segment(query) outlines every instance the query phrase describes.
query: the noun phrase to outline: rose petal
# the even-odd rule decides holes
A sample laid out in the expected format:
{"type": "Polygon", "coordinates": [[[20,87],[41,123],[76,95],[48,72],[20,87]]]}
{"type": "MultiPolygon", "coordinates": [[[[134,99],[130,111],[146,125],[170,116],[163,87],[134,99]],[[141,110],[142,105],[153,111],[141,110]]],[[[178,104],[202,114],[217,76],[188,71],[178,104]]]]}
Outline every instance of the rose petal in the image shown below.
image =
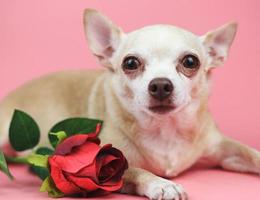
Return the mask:
{"type": "Polygon", "coordinates": [[[88,177],[92,179],[97,182],[98,182],[97,174],[99,174],[99,172],[102,166],[103,166],[116,159],[118,159],[117,158],[111,155],[109,155],[102,157],[103,158],[97,156],[94,162],[90,165],[86,167],[85,167],[76,173],[76,176],[79,177],[88,177]]]}
{"type": "Polygon", "coordinates": [[[97,138],[96,138],[98,134],[99,133],[101,128],[101,124],[97,124],[95,132],[87,134],[78,134],[71,136],[67,138],[63,141],[57,146],[54,154],[59,155],[65,155],[71,152],[74,147],[80,146],[83,144],[87,141],[91,141],[97,144],[98,145],[100,144],[100,140],[97,138]]]}
{"type": "Polygon", "coordinates": [[[55,184],[58,189],[65,194],[73,194],[80,193],[82,190],[80,188],[73,184],[73,182],[67,180],[62,171],[52,158],[51,156],[49,159],[50,171],[50,173],[51,177],[55,184]]]}
{"type": "MultiPolygon", "coordinates": [[[[64,141],[57,146],[55,151],[54,154],[57,155],[65,155],[71,153],[72,149],[76,147],[78,147],[82,145],[87,141],[89,140],[89,135],[79,134],[74,136],[66,138],[64,141]]],[[[94,142],[98,145],[99,145],[99,142],[97,141],[94,142]]]]}
{"type": "MultiPolygon", "coordinates": [[[[98,175],[100,183],[101,181],[102,183],[102,185],[109,185],[113,184],[121,179],[124,172],[128,167],[128,164],[126,159],[122,153],[122,152],[115,148],[114,148],[110,145],[104,145],[97,156],[97,158],[112,155],[118,159],[112,162],[116,162],[116,164],[112,164],[117,166],[115,168],[114,166],[114,171],[109,174],[108,172],[108,176],[103,180],[100,179],[100,174],[103,173],[99,171],[98,175]]],[[[109,167],[109,163],[106,163],[107,166],[103,166],[103,168],[109,167]]],[[[106,171],[105,173],[107,173],[106,171]]]]}
{"type": "Polygon", "coordinates": [[[91,142],[86,142],[86,143],[79,147],[75,148],[73,152],[72,152],[68,155],[62,156],[58,155],[54,155],[52,156],[56,163],[61,169],[67,172],[71,173],[75,173],[87,166],[91,165],[94,161],[96,156],[98,153],[101,147],[96,144],[91,142]]]}
{"type": "Polygon", "coordinates": [[[76,185],[83,189],[84,189],[90,192],[98,189],[102,189],[106,191],[110,191],[110,192],[119,190],[122,186],[123,185],[123,181],[121,180],[113,185],[107,186],[99,185],[89,178],[83,177],[85,178],[80,177],[76,177],[72,175],[69,175],[68,178],[71,181],[76,185]]]}
{"type": "Polygon", "coordinates": [[[76,176],[79,177],[88,177],[94,180],[94,181],[98,181],[97,174],[97,167],[96,162],[95,160],[92,164],[86,167],[85,167],[76,173],[76,176]]]}
{"type": "Polygon", "coordinates": [[[106,155],[108,156],[102,156],[100,166],[98,173],[98,179],[100,183],[102,182],[106,182],[108,180],[113,176],[114,176],[117,171],[118,164],[120,164],[120,162],[121,161],[117,158],[111,155],[106,155]],[[119,161],[119,162],[115,162],[118,161],[119,161]]]}
{"type": "Polygon", "coordinates": [[[102,124],[100,123],[96,125],[96,129],[94,133],[88,133],[93,136],[90,137],[97,137],[99,133],[101,130],[102,124]]]}
{"type": "Polygon", "coordinates": [[[99,188],[97,184],[89,178],[87,177],[77,177],[73,175],[69,175],[68,178],[68,179],[76,185],[85,190],[89,192],[92,191],[93,191],[99,188]]]}
{"type": "Polygon", "coordinates": [[[99,172],[102,167],[102,166],[106,165],[110,162],[118,158],[114,157],[116,156],[110,155],[102,155],[101,156],[100,151],[96,158],[97,166],[97,172],[99,175],[99,172]]]}
{"type": "MultiPolygon", "coordinates": [[[[111,148],[112,146],[112,144],[107,144],[105,145],[101,148],[99,153],[98,154],[96,159],[97,161],[97,174],[101,173],[100,172],[100,170],[104,164],[103,161],[104,157],[108,155],[104,153],[105,150],[111,148]]],[[[105,164],[107,164],[106,162],[105,164]]]]}
{"type": "Polygon", "coordinates": [[[109,149],[107,149],[108,153],[109,153],[120,159],[120,162],[121,166],[123,169],[124,170],[128,168],[128,163],[126,159],[121,151],[113,147],[109,149]]]}

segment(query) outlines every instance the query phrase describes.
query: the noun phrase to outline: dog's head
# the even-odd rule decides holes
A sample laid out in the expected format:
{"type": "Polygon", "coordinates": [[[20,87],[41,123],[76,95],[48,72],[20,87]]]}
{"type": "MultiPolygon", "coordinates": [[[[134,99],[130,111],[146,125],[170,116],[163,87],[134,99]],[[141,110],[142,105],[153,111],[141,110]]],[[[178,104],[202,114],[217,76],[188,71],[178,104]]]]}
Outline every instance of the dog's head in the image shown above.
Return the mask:
{"type": "Polygon", "coordinates": [[[144,112],[150,115],[167,115],[176,111],[193,101],[207,96],[208,84],[208,79],[211,68],[221,65],[227,57],[229,49],[236,33],[237,25],[234,23],[230,23],[221,27],[202,36],[197,36],[183,29],[168,25],[157,25],[145,27],[129,33],[125,33],[108,19],[97,11],[86,9],[84,16],[84,21],[87,38],[91,49],[103,65],[110,69],[113,74],[114,87],[117,94],[127,109],[132,112],[144,112]]]}

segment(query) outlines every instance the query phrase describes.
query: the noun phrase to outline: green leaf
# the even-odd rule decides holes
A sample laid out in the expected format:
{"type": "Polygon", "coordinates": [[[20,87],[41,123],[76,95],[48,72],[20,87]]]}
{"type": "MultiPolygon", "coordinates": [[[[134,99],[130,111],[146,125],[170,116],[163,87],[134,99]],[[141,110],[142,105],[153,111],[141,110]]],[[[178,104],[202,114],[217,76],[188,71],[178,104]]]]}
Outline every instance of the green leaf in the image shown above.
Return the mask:
{"type": "MultiPolygon", "coordinates": [[[[42,180],[44,180],[50,175],[49,170],[49,169],[45,167],[33,166],[35,165],[31,166],[31,168],[30,168],[32,172],[36,175],[42,180]]],[[[47,147],[42,147],[38,148],[35,152],[36,154],[45,155],[49,155],[53,154],[54,151],[51,149],[47,147]]]]}
{"type": "Polygon", "coordinates": [[[31,166],[30,170],[42,180],[45,180],[50,174],[48,168],[36,166],[31,166]]]}
{"type": "Polygon", "coordinates": [[[9,170],[8,166],[7,165],[7,161],[6,163],[5,157],[2,151],[0,151],[0,171],[2,171],[11,179],[13,179],[13,177],[9,170]]]}
{"type": "Polygon", "coordinates": [[[27,161],[32,165],[31,168],[32,172],[37,175],[37,176],[43,180],[48,176],[49,176],[48,163],[48,159],[49,155],[45,155],[33,154],[27,157],[27,161]]]}
{"type": "Polygon", "coordinates": [[[50,133],[56,133],[60,131],[64,131],[69,136],[81,133],[87,134],[93,132],[95,132],[97,124],[102,124],[102,121],[100,120],[84,118],[70,118],[60,122],[53,126],[49,132],[49,139],[51,144],[55,147],[55,142],[53,138],[50,133]]]}
{"type": "Polygon", "coordinates": [[[28,162],[32,165],[31,168],[32,172],[42,179],[43,181],[48,175],[49,177],[48,163],[48,159],[49,155],[32,154],[27,157],[28,162]]]}
{"type": "Polygon", "coordinates": [[[52,146],[55,147],[68,136],[67,135],[64,131],[60,131],[56,133],[49,133],[49,136],[52,146]]]}
{"type": "Polygon", "coordinates": [[[62,197],[65,195],[60,191],[59,191],[55,185],[55,184],[51,178],[49,177],[47,177],[43,182],[40,189],[40,192],[48,192],[48,194],[50,197],[59,198],[57,197],[62,197]]]}
{"type": "Polygon", "coordinates": [[[31,149],[37,145],[39,141],[40,137],[40,132],[39,128],[37,124],[31,116],[24,112],[16,109],[13,115],[9,130],[9,139],[12,146],[16,151],[22,151],[26,150],[31,149]]]}
{"type": "Polygon", "coordinates": [[[43,167],[47,168],[48,166],[48,159],[49,155],[43,155],[35,154],[31,154],[33,155],[29,155],[27,158],[28,162],[33,165],[41,167],[43,167]]]}
{"type": "Polygon", "coordinates": [[[44,155],[50,155],[54,153],[54,150],[51,149],[47,147],[39,147],[36,151],[35,153],[37,154],[44,155]]]}

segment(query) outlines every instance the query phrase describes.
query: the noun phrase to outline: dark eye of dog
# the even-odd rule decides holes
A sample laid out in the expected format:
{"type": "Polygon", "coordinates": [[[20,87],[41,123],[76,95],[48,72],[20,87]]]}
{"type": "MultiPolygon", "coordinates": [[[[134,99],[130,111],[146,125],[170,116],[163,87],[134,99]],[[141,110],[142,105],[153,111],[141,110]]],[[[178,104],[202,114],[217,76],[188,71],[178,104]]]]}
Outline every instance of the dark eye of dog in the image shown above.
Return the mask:
{"type": "Polygon", "coordinates": [[[141,62],[140,61],[137,57],[133,56],[128,56],[130,57],[127,57],[124,59],[122,64],[123,70],[127,71],[131,71],[136,70],[141,66],[141,62]]]}
{"type": "Polygon", "coordinates": [[[195,55],[189,54],[187,55],[186,55],[181,59],[179,64],[177,66],[177,70],[183,74],[188,77],[190,77],[194,76],[197,72],[199,68],[200,64],[200,62],[198,58],[195,55]]]}
{"type": "Polygon", "coordinates": [[[200,65],[198,58],[196,56],[192,55],[187,55],[183,58],[182,63],[185,68],[192,69],[199,67],[199,63],[200,65]]]}

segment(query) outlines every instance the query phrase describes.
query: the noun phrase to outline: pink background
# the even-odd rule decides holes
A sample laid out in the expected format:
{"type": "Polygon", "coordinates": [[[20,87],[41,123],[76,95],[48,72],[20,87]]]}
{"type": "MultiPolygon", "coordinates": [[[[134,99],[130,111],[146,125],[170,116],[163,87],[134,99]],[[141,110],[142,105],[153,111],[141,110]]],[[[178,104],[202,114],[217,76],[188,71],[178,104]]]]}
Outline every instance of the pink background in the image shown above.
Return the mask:
{"type": "Polygon", "coordinates": [[[84,8],[94,8],[103,12],[127,32],[146,25],[160,23],[172,24],[186,28],[197,34],[202,34],[229,21],[234,20],[239,23],[239,29],[228,59],[224,66],[214,70],[211,102],[211,109],[221,129],[226,134],[231,136],[260,149],[260,109],[259,105],[260,99],[260,79],[258,73],[260,73],[260,56],[259,52],[260,40],[260,14],[258,10],[260,3],[256,0],[239,0],[235,1],[219,0],[214,2],[206,0],[166,0],[162,1],[136,0],[127,1],[111,0],[91,0],[82,1],[46,0],[42,1],[38,0],[0,0],[0,98],[22,83],[43,74],[59,70],[100,67],[88,49],[83,30],[82,15],[84,8]]]}
{"type": "MultiPolygon", "coordinates": [[[[221,130],[226,134],[260,150],[260,91],[259,87],[260,83],[260,55],[259,51],[260,41],[260,11],[260,1],[254,0],[239,0],[235,1],[219,0],[215,1],[203,0],[160,0],[156,1],[144,0],[120,0],[79,0],[75,1],[69,0],[0,0],[0,98],[4,97],[8,92],[24,82],[43,74],[55,71],[67,69],[94,68],[100,67],[88,49],[83,31],[82,14],[84,8],[94,8],[103,12],[127,32],[146,25],[160,23],[171,24],[186,28],[197,34],[202,34],[232,20],[239,22],[239,29],[228,60],[223,67],[214,70],[212,93],[210,101],[210,106],[214,116],[221,130]]],[[[256,182],[249,181],[249,185],[256,182]]]]}

